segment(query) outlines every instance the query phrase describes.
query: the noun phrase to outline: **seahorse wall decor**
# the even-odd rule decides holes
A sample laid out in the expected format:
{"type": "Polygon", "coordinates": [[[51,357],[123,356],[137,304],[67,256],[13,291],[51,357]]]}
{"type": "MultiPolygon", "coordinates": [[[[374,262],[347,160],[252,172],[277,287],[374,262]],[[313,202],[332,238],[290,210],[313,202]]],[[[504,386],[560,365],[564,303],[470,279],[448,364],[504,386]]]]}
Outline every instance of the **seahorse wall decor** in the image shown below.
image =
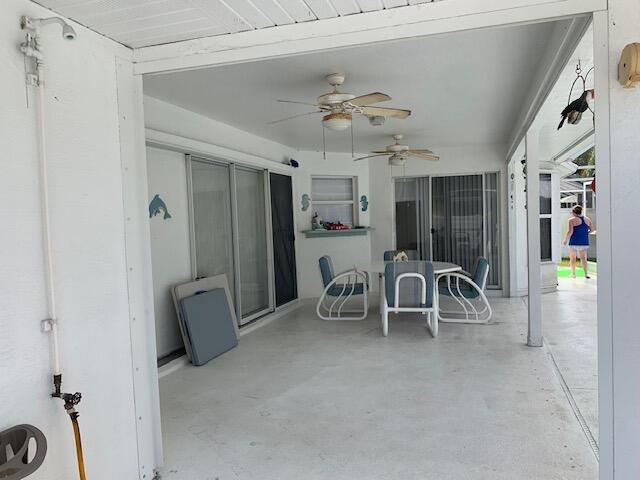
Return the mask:
{"type": "Polygon", "coordinates": [[[368,209],[368,205],[369,203],[366,195],[362,195],[360,199],[361,209],[362,212],[366,212],[368,209]]]}
{"type": "Polygon", "coordinates": [[[308,194],[303,194],[301,200],[301,207],[302,211],[307,211],[310,205],[310,202],[311,200],[308,194]]]}

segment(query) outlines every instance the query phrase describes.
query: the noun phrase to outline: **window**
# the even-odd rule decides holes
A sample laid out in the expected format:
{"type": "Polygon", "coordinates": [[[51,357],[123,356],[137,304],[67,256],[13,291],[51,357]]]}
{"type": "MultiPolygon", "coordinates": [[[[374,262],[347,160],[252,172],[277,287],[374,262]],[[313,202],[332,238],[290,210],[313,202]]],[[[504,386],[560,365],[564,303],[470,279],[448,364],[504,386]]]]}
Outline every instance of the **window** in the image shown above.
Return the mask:
{"type": "Polygon", "coordinates": [[[321,177],[312,177],[312,194],[313,210],[321,217],[324,222],[338,223],[342,223],[350,227],[357,225],[357,215],[356,202],[357,189],[354,177],[323,176],[321,177]]]}
{"type": "Polygon", "coordinates": [[[540,209],[540,234],[541,256],[541,262],[552,261],[552,178],[551,174],[541,172],[540,177],[539,195],[540,209]]]}

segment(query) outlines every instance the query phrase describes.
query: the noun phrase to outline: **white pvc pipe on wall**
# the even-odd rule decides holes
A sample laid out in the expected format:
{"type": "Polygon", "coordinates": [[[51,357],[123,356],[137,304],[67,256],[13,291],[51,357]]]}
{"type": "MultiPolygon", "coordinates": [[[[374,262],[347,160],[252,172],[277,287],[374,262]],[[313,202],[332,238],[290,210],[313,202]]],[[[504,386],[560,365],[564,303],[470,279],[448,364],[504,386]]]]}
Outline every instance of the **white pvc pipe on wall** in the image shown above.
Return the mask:
{"type": "MultiPolygon", "coordinates": [[[[56,300],[54,287],[50,219],[48,175],[48,163],[46,151],[45,101],[44,80],[44,66],[41,59],[36,59],[38,88],[37,101],[38,133],[38,148],[40,164],[40,172],[41,194],[42,212],[43,256],[45,272],[45,286],[47,297],[47,313],[52,339],[54,376],[61,373],[60,364],[57,322],[56,300]]],[[[36,39],[39,36],[36,31],[36,39]]]]}

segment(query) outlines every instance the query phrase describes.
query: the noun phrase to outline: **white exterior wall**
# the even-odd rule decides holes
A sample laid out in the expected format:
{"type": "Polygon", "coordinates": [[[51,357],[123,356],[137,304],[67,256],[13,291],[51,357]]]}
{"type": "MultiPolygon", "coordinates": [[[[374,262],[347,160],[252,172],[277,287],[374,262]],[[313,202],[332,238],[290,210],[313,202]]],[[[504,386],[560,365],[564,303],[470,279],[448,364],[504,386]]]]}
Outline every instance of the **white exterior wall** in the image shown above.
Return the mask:
{"type": "MultiPolygon", "coordinates": [[[[122,110],[135,111],[136,90],[130,62],[131,51],[76,24],[77,39],[71,42],[62,40],[59,26],[49,27],[43,31],[46,77],[46,119],[55,293],[57,298],[63,389],[82,392],[83,398],[79,408],[87,474],[94,480],[135,479],[139,474],[137,438],[151,441],[136,430],[127,267],[125,253],[125,215],[123,209],[122,149],[134,146],[135,142],[121,143],[123,132],[119,117],[122,110]],[[119,76],[128,67],[129,75],[119,76]]],[[[4,0],[0,17],[0,106],[0,142],[3,154],[0,178],[0,219],[2,226],[0,262],[0,430],[25,422],[39,427],[48,438],[48,452],[43,466],[29,479],[64,480],[78,477],[71,424],[60,400],[50,398],[52,372],[49,335],[40,332],[40,323],[46,316],[37,137],[34,92],[31,88],[29,109],[25,103],[24,63],[18,48],[25,36],[19,27],[19,16],[49,17],[51,12],[25,0],[4,0]]],[[[145,464],[146,478],[151,479],[155,459],[145,464]]],[[[157,427],[150,412],[139,423],[157,427]]],[[[154,396],[154,386],[144,386],[148,396],[154,396]]],[[[144,344],[137,351],[145,356],[144,344]]],[[[142,365],[139,373],[149,374],[142,365]]]]}
{"type": "Polygon", "coordinates": [[[395,245],[394,233],[395,223],[394,186],[393,178],[405,176],[417,176],[463,174],[475,174],[487,172],[500,172],[500,191],[502,275],[503,289],[509,286],[508,273],[508,235],[507,212],[507,168],[504,145],[489,145],[473,147],[451,147],[441,148],[431,147],[440,157],[440,161],[436,162],[409,160],[405,167],[390,167],[385,157],[369,160],[369,190],[376,193],[370,198],[371,226],[375,229],[371,234],[371,255],[373,259],[381,259],[385,250],[393,249],[395,245]]]}
{"type": "Polygon", "coordinates": [[[165,220],[162,213],[149,219],[151,238],[151,247],[157,355],[161,358],[184,346],[176,316],[171,293],[172,287],[178,283],[191,281],[190,234],[188,207],[187,180],[185,155],[178,152],[156,148],[147,147],[147,164],[149,195],[150,201],[157,193],[166,204],[171,217],[165,220]]]}
{"type": "MultiPolygon", "coordinates": [[[[511,253],[513,282],[511,296],[526,296],[528,292],[527,249],[527,230],[525,180],[519,155],[515,161],[510,162],[509,169],[509,176],[514,175],[509,180],[509,204],[511,224],[510,231],[513,238],[511,253]]],[[[540,173],[550,173],[552,182],[552,230],[551,234],[552,246],[552,261],[541,262],[541,287],[543,293],[554,291],[557,287],[557,264],[561,261],[563,248],[562,243],[562,236],[566,230],[562,231],[562,215],[559,199],[559,189],[560,175],[551,162],[541,162],[540,173]]]]}
{"type": "Polygon", "coordinates": [[[640,88],[623,89],[617,80],[617,67],[622,50],[627,43],[640,42],[640,3],[636,0],[609,0],[607,13],[597,15],[594,20],[594,44],[596,64],[607,68],[596,69],[596,90],[600,99],[609,99],[608,103],[596,101],[596,149],[598,185],[598,281],[600,450],[601,480],[609,479],[624,480],[638,478],[640,470],[640,416],[638,412],[638,400],[640,396],[640,376],[637,369],[640,364],[640,323],[638,319],[636,282],[638,261],[630,258],[630,252],[636,251],[640,228],[637,223],[629,220],[636,218],[640,195],[637,184],[640,177],[640,114],[640,88]]]}
{"type": "Polygon", "coordinates": [[[325,160],[321,152],[302,151],[296,154],[296,158],[300,163],[300,167],[294,171],[294,208],[297,230],[296,237],[298,288],[300,298],[318,298],[323,290],[318,263],[319,256],[331,255],[336,273],[350,269],[359,264],[368,263],[371,257],[370,250],[370,233],[364,236],[331,237],[325,238],[306,238],[302,231],[311,229],[311,220],[314,211],[313,202],[304,213],[301,207],[301,196],[306,193],[311,197],[311,176],[331,175],[350,176],[357,177],[357,200],[364,194],[369,198],[369,206],[367,212],[362,212],[358,202],[358,225],[370,226],[371,199],[369,193],[369,168],[366,162],[354,162],[351,154],[327,152],[325,160]]]}

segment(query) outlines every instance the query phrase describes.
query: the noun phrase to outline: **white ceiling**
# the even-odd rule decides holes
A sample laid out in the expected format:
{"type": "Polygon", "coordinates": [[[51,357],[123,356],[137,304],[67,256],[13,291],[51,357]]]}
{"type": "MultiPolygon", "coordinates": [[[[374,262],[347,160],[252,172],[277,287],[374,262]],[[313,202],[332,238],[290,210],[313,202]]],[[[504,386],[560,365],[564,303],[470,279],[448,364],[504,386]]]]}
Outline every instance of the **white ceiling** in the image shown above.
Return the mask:
{"type": "MultiPolygon", "coordinates": [[[[384,126],[372,127],[364,117],[354,119],[356,151],[366,151],[390,144],[388,135],[399,132],[407,134],[406,142],[415,147],[474,145],[507,143],[533,75],[539,65],[552,31],[561,25],[554,23],[535,24],[451,34],[235,65],[150,76],[144,79],[145,94],[164,100],[249,132],[301,150],[322,150],[322,130],[319,113],[274,125],[266,122],[315,109],[302,105],[277,103],[277,98],[314,102],[317,96],[330,90],[323,77],[334,71],[347,73],[347,79],[341,90],[358,95],[378,91],[391,95],[393,100],[381,105],[412,109],[412,115],[406,120],[388,119],[384,126]]],[[[350,133],[326,131],[327,150],[349,152],[351,148],[350,133]]]]}
{"type": "Polygon", "coordinates": [[[335,17],[429,2],[434,0],[34,0],[39,4],[69,18],[132,48],[168,43],[207,36],[212,36],[335,17]]]}

